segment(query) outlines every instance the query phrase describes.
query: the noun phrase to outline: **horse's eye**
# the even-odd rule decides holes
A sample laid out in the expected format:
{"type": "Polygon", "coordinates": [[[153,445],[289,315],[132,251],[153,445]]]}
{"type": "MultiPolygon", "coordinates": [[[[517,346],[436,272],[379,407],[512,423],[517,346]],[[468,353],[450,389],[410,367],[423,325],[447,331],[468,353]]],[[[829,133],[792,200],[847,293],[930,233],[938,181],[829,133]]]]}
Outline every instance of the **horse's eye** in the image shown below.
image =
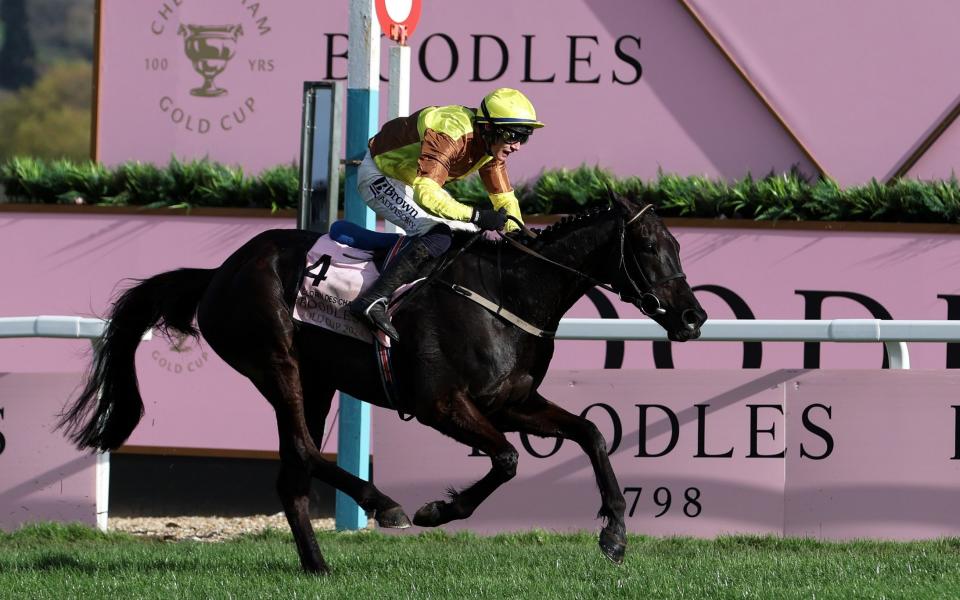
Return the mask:
{"type": "Polygon", "coordinates": [[[655,244],[650,241],[644,241],[641,245],[641,250],[647,253],[651,253],[655,252],[656,248],[655,244]]]}

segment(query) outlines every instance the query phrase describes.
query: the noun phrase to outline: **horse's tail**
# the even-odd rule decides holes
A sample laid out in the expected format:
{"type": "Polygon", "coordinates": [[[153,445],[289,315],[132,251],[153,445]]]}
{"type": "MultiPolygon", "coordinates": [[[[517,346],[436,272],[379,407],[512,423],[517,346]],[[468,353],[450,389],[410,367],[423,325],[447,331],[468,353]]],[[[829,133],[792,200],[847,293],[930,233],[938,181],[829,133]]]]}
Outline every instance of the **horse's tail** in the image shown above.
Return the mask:
{"type": "Polygon", "coordinates": [[[180,269],[163,273],[141,281],[124,292],[113,305],[104,335],[95,342],[94,358],[86,378],[86,384],[79,396],[62,416],[58,425],[78,447],[104,451],[116,449],[127,439],[143,416],[144,410],[135,368],[135,352],[143,335],[153,326],[168,334],[172,330],[196,337],[200,335],[192,322],[202,295],[216,271],[212,269],[180,269]]]}

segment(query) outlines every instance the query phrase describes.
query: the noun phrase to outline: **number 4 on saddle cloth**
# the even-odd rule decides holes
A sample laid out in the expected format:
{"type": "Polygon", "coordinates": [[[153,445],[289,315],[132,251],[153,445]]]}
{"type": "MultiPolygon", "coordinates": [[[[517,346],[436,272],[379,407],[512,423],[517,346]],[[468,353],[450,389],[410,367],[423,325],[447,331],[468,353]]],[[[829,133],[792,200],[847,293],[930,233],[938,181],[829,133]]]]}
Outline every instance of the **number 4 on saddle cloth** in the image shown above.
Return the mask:
{"type": "MultiPolygon", "coordinates": [[[[380,374],[388,398],[396,406],[394,379],[390,362],[390,339],[378,330],[376,336],[367,325],[356,318],[347,308],[348,304],[361,295],[379,277],[379,270],[397,254],[406,237],[400,235],[370,231],[348,221],[341,220],[333,223],[328,234],[322,235],[307,253],[304,273],[295,302],[293,316],[295,320],[370,343],[375,347],[380,374]]],[[[395,297],[401,295],[418,282],[413,282],[397,290],[395,297]]]]}
{"type": "Polygon", "coordinates": [[[351,314],[346,306],[374,283],[379,275],[379,269],[396,254],[405,238],[401,235],[370,231],[348,221],[336,221],[331,227],[329,233],[321,236],[307,253],[305,269],[294,307],[294,319],[370,343],[375,339],[369,327],[351,314]]]}

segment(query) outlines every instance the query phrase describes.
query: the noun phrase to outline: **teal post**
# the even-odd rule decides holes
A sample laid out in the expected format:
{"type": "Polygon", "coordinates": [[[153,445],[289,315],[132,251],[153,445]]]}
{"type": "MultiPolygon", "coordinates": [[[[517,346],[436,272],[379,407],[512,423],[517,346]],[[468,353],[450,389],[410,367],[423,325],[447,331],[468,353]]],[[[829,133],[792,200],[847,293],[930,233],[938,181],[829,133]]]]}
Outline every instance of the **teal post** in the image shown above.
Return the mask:
{"type": "MultiPolygon", "coordinates": [[[[374,229],[376,225],[375,214],[364,204],[357,191],[357,164],[364,156],[369,138],[377,132],[379,107],[379,44],[380,28],[375,18],[373,0],[351,0],[347,104],[346,162],[345,175],[345,219],[369,229],[374,229]]],[[[341,392],[338,437],[337,463],[340,467],[365,480],[369,480],[370,444],[370,405],[341,392]]],[[[352,530],[365,528],[367,524],[366,514],[352,499],[341,491],[337,491],[335,513],[337,530],[352,530]]]]}

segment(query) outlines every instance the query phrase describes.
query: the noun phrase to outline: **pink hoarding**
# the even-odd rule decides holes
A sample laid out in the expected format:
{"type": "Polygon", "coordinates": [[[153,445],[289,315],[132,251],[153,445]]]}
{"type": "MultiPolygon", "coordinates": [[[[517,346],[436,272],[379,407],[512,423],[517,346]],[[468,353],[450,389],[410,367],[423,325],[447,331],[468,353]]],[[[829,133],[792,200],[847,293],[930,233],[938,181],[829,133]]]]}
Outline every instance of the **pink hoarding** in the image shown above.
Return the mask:
{"type": "MultiPolygon", "coordinates": [[[[476,103],[495,86],[519,87],[531,97],[547,127],[510,163],[516,179],[533,178],[541,169],[599,164],[620,174],[653,177],[660,171],[734,178],[797,168],[811,176],[819,171],[848,186],[901,173],[923,177],[948,178],[957,165],[952,134],[936,137],[952,121],[960,80],[951,65],[958,46],[951,28],[959,13],[955,5],[937,0],[923,0],[908,6],[895,0],[834,3],[779,0],[762,4],[748,0],[724,2],[650,0],[487,1],[482,11],[466,0],[448,0],[427,5],[411,43],[411,106],[476,103]]],[[[253,170],[296,161],[299,154],[301,90],[304,80],[346,80],[349,3],[336,0],[267,2],[167,0],[143,2],[101,1],[97,157],[110,164],[131,160],[166,163],[170,156],[211,158],[253,170]],[[203,55],[215,48],[218,60],[203,55]]],[[[381,122],[386,115],[388,39],[381,46],[381,122]]]]}
{"type": "MultiPolygon", "coordinates": [[[[544,395],[569,411],[590,418],[605,436],[613,465],[626,500],[628,531],[644,534],[710,536],[735,533],[769,534],[841,539],[863,537],[901,539],[935,538],[960,534],[960,523],[955,514],[960,466],[955,392],[960,376],[949,372],[764,370],[758,371],[553,371],[541,388],[544,395]]],[[[590,461],[573,442],[508,435],[520,454],[517,477],[500,488],[468,519],[445,527],[490,532],[535,528],[564,531],[599,529],[595,516],[600,502],[590,461]]],[[[424,503],[440,498],[449,485],[459,489],[477,480],[489,469],[490,460],[417,423],[402,423],[392,412],[377,409],[374,418],[376,483],[411,513],[424,503]]]]}
{"type": "MultiPolygon", "coordinates": [[[[960,266],[960,239],[950,234],[938,234],[850,231],[686,228],[681,226],[673,228],[681,245],[681,258],[690,283],[711,319],[812,319],[851,318],[960,319],[960,283],[947,275],[960,266]]],[[[601,368],[600,355],[613,365],[636,368],[673,367],[713,368],[802,367],[880,368],[883,363],[883,348],[874,344],[735,343],[731,342],[680,344],[631,343],[614,345],[604,342],[566,342],[566,347],[579,347],[579,352],[558,353],[552,368],[601,368]]],[[[910,349],[914,368],[934,369],[960,366],[949,359],[951,347],[944,344],[911,344],[910,349]]],[[[594,317],[614,314],[622,318],[641,318],[639,311],[614,300],[604,314],[598,303],[584,297],[567,316],[594,317]]]]}
{"type": "MultiPolygon", "coordinates": [[[[830,176],[847,185],[864,183],[873,178],[884,180],[894,175],[956,106],[960,80],[952,61],[960,47],[953,30],[958,14],[957,4],[935,0],[919,0],[908,5],[894,0],[850,0],[839,2],[776,0],[760,3],[750,0],[711,1],[686,0],[774,109],[830,176]]],[[[956,142],[947,142],[946,148],[931,147],[932,156],[909,175],[927,178],[948,178],[958,162],[945,152],[956,142]]]]}
{"type": "MultiPolygon", "coordinates": [[[[62,407],[64,398],[73,392],[80,382],[80,373],[55,373],[31,374],[0,372],[0,530],[11,531],[27,523],[41,521],[55,521],[78,522],[93,526],[97,524],[97,456],[79,452],[59,433],[52,430],[62,407]]],[[[100,509],[106,510],[105,500],[100,509]]]]}
{"type": "MultiPolygon", "coordinates": [[[[943,275],[957,270],[960,240],[948,234],[846,232],[842,231],[689,227],[679,222],[671,227],[680,242],[683,266],[702,303],[713,318],[875,318],[885,312],[895,319],[960,319],[960,284],[943,275]]],[[[23,259],[6,261],[2,268],[4,291],[0,296],[0,316],[56,315],[104,316],[113,295],[134,279],[181,267],[214,267],[249,238],[268,228],[293,226],[293,219],[76,213],[1,212],[0,254],[23,259]]],[[[147,414],[129,443],[156,447],[276,450],[275,418],[269,407],[248,381],[231,370],[203,344],[189,339],[165,340],[159,337],[140,346],[136,361],[147,414]]],[[[831,368],[881,368],[883,357],[881,345],[873,344],[719,343],[657,344],[649,342],[560,341],[553,363],[553,369],[683,369],[798,368],[820,366],[831,368]]],[[[83,340],[37,339],[0,339],[0,365],[4,371],[31,373],[86,369],[91,344],[83,340]]],[[[568,316],[642,318],[637,310],[605,294],[590,295],[574,306],[568,316]]],[[[910,351],[914,369],[940,369],[960,366],[960,355],[948,344],[911,344],[910,351]]],[[[325,440],[325,452],[336,449],[336,431],[325,440]]]]}
{"type": "MultiPolygon", "coordinates": [[[[7,256],[29,256],[30,260],[5,262],[3,272],[11,283],[0,298],[0,314],[7,316],[54,314],[86,316],[104,316],[112,298],[134,279],[185,266],[215,267],[244,242],[265,229],[293,226],[293,219],[270,219],[137,216],[118,217],[103,214],[53,215],[30,213],[0,213],[0,245],[7,256]]],[[[223,363],[210,349],[190,338],[167,340],[160,336],[142,343],[137,354],[138,376],[147,414],[128,443],[137,446],[277,451],[274,413],[249,382],[223,363]]],[[[32,373],[86,368],[90,357],[89,340],[37,339],[0,339],[0,364],[5,371],[32,373]]],[[[327,452],[336,448],[336,435],[328,443],[327,452]]]]}
{"type": "MultiPolygon", "coordinates": [[[[505,86],[521,88],[532,100],[546,126],[511,162],[511,174],[517,181],[533,178],[543,169],[599,164],[624,175],[655,176],[659,170],[733,178],[789,169],[794,164],[809,174],[816,171],[794,141],[718,52],[679,2],[492,0],[481,9],[466,0],[450,0],[426,5],[411,45],[411,108],[442,104],[476,105],[492,89],[505,86]]],[[[110,165],[130,160],[166,163],[172,154],[191,158],[207,156],[220,162],[241,164],[251,171],[296,162],[299,156],[302,82],[347,79],[348,2],[331,0],[285,0],[281,2],[162,0],[135,2],[102,0],[97,139],[97,157],[110,165]],[[196,70],[214,45],[220,57],[209,86],[196,70]]],[[[381,82],[381,121],[385,117],[389,82],[381,82]]],[[[384,37],[381,54],[385,74],[389,42],[384,37]]]]}
{"type": "Polygon", "coordinates": [[[956,535],[960,529],[956,508],[960,493],[960,439],[957,427],[960,414],[956,373],[830,371],[804,374],[787,391],[786,437],[788,441],[807,434],[806,453],[823,459],[807,460],[797,451],[788,452],[785,462],[786,481],[784,534],[849,539],[874,536],[881,530],[884,537],[896,539],[931,538],[956,535]],[[810,437],[803,415],[829,433],[810,437]]]}

